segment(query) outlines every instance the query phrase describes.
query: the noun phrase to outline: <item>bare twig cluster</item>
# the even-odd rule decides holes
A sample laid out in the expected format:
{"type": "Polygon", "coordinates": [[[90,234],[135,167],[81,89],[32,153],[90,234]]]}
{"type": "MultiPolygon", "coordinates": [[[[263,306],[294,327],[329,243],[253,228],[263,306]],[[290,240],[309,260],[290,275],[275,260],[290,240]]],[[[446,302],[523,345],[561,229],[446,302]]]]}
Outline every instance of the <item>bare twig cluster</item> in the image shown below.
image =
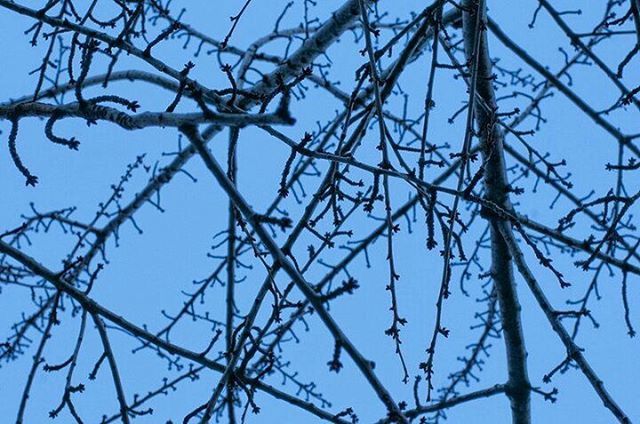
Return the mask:
{"type": "MultiPolygon", "coordinates": [[[[636,174],[640,166],[637,119],[640,108],[640,1],[608,0],[589,31],[573,27],[582,10],[564,10],[546,0],[533,0],[527,32],[548,24],[560,35],[561,67],[549,66],[499,24],[490,3],[483,0],[437,0],[405,14],[386,0],[344,0],[336,10],[323,12],[321,2],[307,0],[286,2],[270,30],[242,48],[235,38],[248,30],[251,12],[260,2],[240,1],[223,32],[189,24],[189,11],[168,0],[103,1],[49,0],[38,3],[0,0],[1,13],[29,19],[29,43],[45,52],[33,74],[34,92],[0,103],[0,118],[9,128],[2,134],[16,171],[30,188],[16,187],[11,190],[40,190],[39,170],[27,160],[24,128],[39,127],[44,140],[77,152],[89,142],[70,132],[68,122],[79,121],[125,134],[160,130],[179,139],[178,149],[155,158],[150,152],[136,156],[90,215],[75,205],[45,212],[33,203],[17,225],[0,233],[0,288],[4,297],[28,292],[23,310],[0,344],[0,360],[5,364],[29,360],[15,421],[25,423],[42,411],[65,422],[96,422],[81,406],[96,378],[111,381],[115,410],[101,404],[100,423],[152,418],[158,397],[185,390],[184,385],[208,384],[174,420],[182,422],[243,422],[260,411],[263,394],[326,422],[355,423],[368,415],[341,398],[342,408],[288,356],[293,344],[306,342],[301,332],[323,328],[328,336],[321,359],[328,373],[358,372],[378,402],[377,422],[441,422],[454,406],[492,396],[507,396],[513,423],[530,424],[532,396],[553,402],[563,393],[553,386],[559,373],[580,372],[615,421],[632,422],[578,339],[584,321],[601,326],[594,308],[604,281],[619,284],[620,319],[630,337],[635,336],[633,290],[640,274],[639,239],[634,217],[640,195],[636,174]],[[204,277],[184,276],[194,284],[172,307],[163,309],[156,325],[141,325],[95,294],[108,283],[112,252],[130,243],[123,234],[131,227],[142,235],[147,205],[161,213],[173,206],[161,198],[178,174],[217,188],[225,195],[224,222],[211,222],[213,240],[204,277]],[[547,106],[558,97],[594,129],[613,154],[602,161],[602,174],[613,176],[612,183],[583,194],[582,164],[563,155],[593,141],[557,135],[549,151],[539,137],[548,123],[547,106]],[[399,392],[375,363],[338,308],[348,308],[347,320],[359,321],[363,312],[386,317],[385,329],[405,392],[399,392]],[[564,354],[544,376],[531,373],[531,331],[523,323],[523,293],[536,301],[527,307],[545,318],[564,354]],[[447,375],[442,350],[460,327],[462,318],[451,313],[454,300],[472,298],[471,340],[458,358],[459,367],[447,375]],[[260,160],[276,177],[276,184],[242,185],[243,172],[258,172],[244,165],[243,148],[267,140],[285,153],[260,160]],[[158,384],[142,396],[129,390],[127,355],[151,352],[159,361],[158,384]],[[64,376],[49,406],[31,401],[43,373],[64,376]],[[33,253],[42,239],[65,240],[57,269],[33,253]],[[506,362],[503,378],[470,392],[502,348],[506,362]],[[573,84],[586,71],[606,90],[606,104],[573,84]],[[407,309],[407,291],[435,294],[411,301],[423,304],[417,323],[407,309]],[[206,182],[195,178],[186,167],[193,157],[207,169],[206,182]],[[386,293],[384,307],[364,299],[360,292],[374,289],[386,293]],[[612,45],[626,49],[616,63],[598,47],[612,45]],[[550,208],[551,223],[530,212],[541,203],[550,208]],[[438,265],[423,275],[405,267],[408,261],[419,270],[426,259],[438,265]],[[271,194],[271,203],[251,202],[255,191],[271,194]],[[350,41],[351,59],[341,60],[341,41],[350,41]],[[196,331],[202,343],[197,349],[185,341],[196,331]],[[116,87],[126,84],[135,88],[124,95],[116,87]],[[417,337],[412,326],[430,326],[417,337]],[[52,361],[63,345],[67,357],[52,361]],[[136,347],[125,349],[120,334],[136,347]],[[363,277],[371,267],[377,281],[363,277]],[[91,361],[88,376],[79,370],[91,361]],[[319,112],[319,101],[331,106],[319,112]]],[[[166,284],[153,290],[177,290],[166,284]]]]}

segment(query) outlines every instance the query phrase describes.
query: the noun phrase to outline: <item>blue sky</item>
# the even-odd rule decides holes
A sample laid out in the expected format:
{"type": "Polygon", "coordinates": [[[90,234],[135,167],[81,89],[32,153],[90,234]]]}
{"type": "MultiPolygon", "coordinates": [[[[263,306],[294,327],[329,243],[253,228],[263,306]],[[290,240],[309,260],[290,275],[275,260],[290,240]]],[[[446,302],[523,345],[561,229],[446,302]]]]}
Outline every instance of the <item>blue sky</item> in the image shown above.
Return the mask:
{"type": "MultiPolygon", "coordinates": [[[[182,305],[181,291],[193,292],[193,281],[203,279],[219,262],[207,256],[216,234],[227,226],[227,200],[197,156],[185,168],[192,177],[180,173],[161,194],[164,213],[147,204],[135,217],[142,234],[129,222],[119,230],[119,247],[109,242],[108,263],[92,295],[100,302],[133,322],[158,331],[166,322],[160,311],[171,314],[182,305]]],[[[24,161],[41,180],[36,188],[27,187],[11,161],[6,144],[0,144],[0,190],[4,193],[0,217],[0,231],[20,225],[20,214],[29,215],[31,201],[40,212],[76,205],[76,219],[90,220],[128,164],[144,152],[146,165],[166,164],[181,141],[176,131],[152,129],[129,133],[104,122],[90,128],[78,119],[57,124],[59,133],[74,134],[82,143],[78,153],[50,144],[43,135],[44,123],[32,118],[22,123],[17,145],[24,161]]],[[[398,399],[412,403],[412,386],[404,384],[392,341],[383,333],[390,323],[384,240],[380,239],[368,250],[371,267],[360,257],[348,269],[361,282],[356,294],[331,305],[330,312],[365,356],[376,362],[376,372],[398,399]]],[[[565,422],[609,423],[614,421],[581,374],[575,370],[556,376],[549,386],[541,378],[564,358],[564,349],[518,275],[531,384],[561,390],[554,405],[532,396],[533,422],[565,422]]],[[[545,123],[530,141],[541,151],[567,160],[577,196],[587,195],[592,189],[602,196],[615,182],[615,174],[604,170],[604,163],[617,160],[615,141],[556,91],[542,106],[545,123]]],[[[585,322],[578,342],[616,400],[633,420],[640,416],[634,385],[640,377],[638,340],[625,336],[619,273],[603,276],[599,286],[602,299],[589,305],[601,325],[597,330],[585,322]]],[[[410,323],[402,330],[403,347],[412,377],[417,374],[432,328],[441,267],[438,253],[425,251],[423,218],[418,210],[415,222],[401,221],[402,230],[396,241],[400,309],[410,323]]],[[[328,373],[326,363],[331,358],[334,343],[315,315],[309,319],[309,332],[301,324],[295,331],[301,342],[287,342],[284,354],[301,381],[314,383],[336,412],[352,405],[363,423],[382,418],[384,409],[350,360],[343,355],[344,369],[338,374],[328,373]]],[[[278,180],[290,149],[256,129],[246,128],[240,134],[238,186],[258,211],[265,208],[277,194],[278,180]]],[[[518,3],[489,0],[490,16],[530,54],[554,71],[564,64],[560,46],[571,52],[570,45],[543,10],[533,30],[527,27],[536,5],[533,1],[518,3]]],[[[0,101],[34,92],[36,76],[27,74],[39,65],[46,43],[30,48],[28,35],[22,33],[32,22],[4,10],[0,11],[0,50],[6,59],[0,89],[0,101]]],[[[446,386],[448,374],[461,367],[457,359],[476,335],[474,314],[483,307],[475,301],[482,296],[481,282],[475,277],[466,282],[470,297],[462,295],[455,274],[453,294],[445,307],[445,325],[451,329],[451,338],[439,340],[436,363],[435,387],[446,386]]],[[[145,393],[161,384],[162,377],[179,375],[150,350],[131,354],[137,343],[116,330],[110,330],[127,393],[145,393]]],[[[101,352],[97,333],[90,324],[75,378],[87,384],[87,393],[77,397],[78,409],[88,422],[98,422],[102,414],[118,411],[107,368],[96,383],[85,379],[101,352]]],[[[438,72],[431,132],[434,143],[460,146],[464,136],[463,119],[450,126],[447,119],[467,97],[464,85],[447,70],[438,72]]],[[[154,415],[136,418],[135,423],[177,421],[204,400],[220,376],[206,371],[199,379],[152,403],[154,415]]],[[[228,32],[229,20],[243,1],[173,1],[173,11],[185,7],[184,21],[220,40],[228,32]]],[[[153,52],[178,70],[190,59],[196,63],[193,76],[210,87],[223,88],[228,85],[214,55],[191,56],[198,46],[194,41],[183,49],[184,39],[174,39],[157,47],[153,52]]],[[[532,254],[527,257],[546,292],[560,310],[565,300],[580,298],[593,275],[574,268],[574,259],[555,250],[549,253],[573,286],[561,293],[552,274],[536,265],[532,254]]],[[[333,117],[341,104],[317,89],[291,107],[298,124],[281,130],[295,140],[333,117]]],[[[542,184],[534,191],[534,179],[519,181],[527,193],[515,199],[518,211],[552,227],[573,206],[562,198],[550,209],[553,192],[542,184]]],[[[270,32],[286,0],[253,0],[230,42],[239,48],[270,32]]],[[[35,345],[25,356],[0,368],[0,417],[14,417],[35,345]]],[[[449,422],[510,423],[509,402],[502,396],[467,403],[449,412],[449,422]]],[[[64,385],[64,373],[38,373],[26,422],[47,422],[46,413],[58,404],[64,385]]],[[[341,81],[340,89],[351,92],[354,72],[364,61],[352,34],[348,33],[328,52],[332,62],[330,78],[341,81]]],[[[612,84],[594,67],[580,66],[572,74],[572,87],[599,110],[617,98],[612,84]]],[[[55,228],[48,233],[34,234],[27,252],[55,270],[76,240],[55,228]]],[[[263,411],[247,421],[259,423],[314,423],[317,419],[260,393],[255,399],[263,411]]],[[[22,311],[34,310],[28,291],[4,285],[0,294],[0,327],[6,335],[22,311]]],[[[429,55],[422,56],[399,81],[409,98],[410,116],[419,116],[428,74],[429,55]]],[[[138,99],[144,110],[161,110],[172,101],[172,94],[147,85],[117,82],[107,91],[138,99]]],[[[495,339],[482,372],[464,393],[507,380],[503,340],[495,339]]],[[[54,363],[66,359],[78,329],[78,320],[67,317],[57,329],[44,357],[54,363]]],[[[187,320],[174,331],[172,341],[199,351],[206,346],[212,326],[187,320]]],[[[246,278],[239,286],[238,308],[246,311],[265,274],[256,260],[252,269],[239,270],[246,278]]],[[[565,17],[577,30],[591,28],[602,12],[588,1],[556,6],[582,9],[584,13],[565,17]]],[[[532,72],[491,36],[490,49],[501,67],[532,72]]],[[[424,7],[424,2],[383,0],[379,7],[402,19],[424,7]]],[[[224,318],[224,288],[217,284],[198,311],[224,318]]],[[[606,117],[627,133],[638,133],[638,111],[631,108],[606,117]]],[[[610,63],[617,64],[634,41],[628,38],[622,43],[606,43],[595,51],[610,63]]],[[[356,241],[379,224],[359,212],[352,224],[356,241]]],[[[125,201],[144,185],[150,175],[138,170],[126,187],[125,201]]],[[[638,277],[629,277],[632,322],[637,323],[638,277]]],[[[312,13],[324,19],[343,2],[327,0],[312,8],[312,13]]],[[[225,132],[211,141],[212,152],[224,162],[228,137],[225,132]]],[[[283,21],[283,27],[297,24],[303,12],[302,2],[296,2],[283,21]]],[[[394,182],[392,203],[399,206],[411,193],[407,186],[394,182]]],[[[123,56],[117,69],[152,70],[139,60],[123,56]]],[[[478,221],[468,233],[464,248],[471,250],[485,225],[478,221]]],[[[637,58],[626,70],[624,81],[630,87],[640,79],[637,58]]],[[[576,238],[586,238],[591,233],[587,220],[568,231],[576,238]]],[[[306,233],[293,250],[302,257],[312,237],[306,233]]],[[[306,275],[310,282],[319,279],[327,269],[317,264],[306,275]]],[[[364,147],[358,159],[375,164],[375,150],[364,147]]],[[[348,251],[336,248],[325,257],[328,263],[335,263],[348,251]]],[[[290,197],[285,204],[293,218],[299,216],[302,210],[290,197]]],[[[268,381],[291,394],[296,392],[290,383],[281,387],[278,374],[268,381]]],[[[403,110],[399,96],[387,104],[397,114],[403,110]]],[[[307,177],[307,193],[313,193],[320,179],[307,177]]],[[[281,54],[285,45],[281,40],[268,49],[281,54]]],[[[629,192],[637,190],[637,181],[628,176],[629,192]]],[[[106,61],[97,61],[95,72],[104,72],[106,61]]],[[[377,134],[371,129],[366,139],[373,146],[377,134]]],[[[1,122],[2,140],[8,133],[8,122],[1,122]]],[[[66,411],[56,421],[72,422],[66,411]]],[[[498,95],[511,93],[513,86],[499,89],[498,95]]],[[[503,106],[526,105],[524,98],[503,106]]],[[[529,119],[520,128],[531,129],[535,123],[529,119]]],[[[380,205],[373,213],[382,216],[380,205]]]]}

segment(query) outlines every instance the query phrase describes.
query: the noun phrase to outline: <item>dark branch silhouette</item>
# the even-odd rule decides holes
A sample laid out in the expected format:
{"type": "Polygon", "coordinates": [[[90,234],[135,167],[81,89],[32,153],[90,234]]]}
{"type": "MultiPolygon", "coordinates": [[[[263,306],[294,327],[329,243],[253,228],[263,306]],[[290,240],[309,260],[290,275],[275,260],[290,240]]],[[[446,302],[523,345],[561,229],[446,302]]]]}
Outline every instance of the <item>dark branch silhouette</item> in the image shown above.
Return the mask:
{"type": "MultiPolygon", "coordinates": [[[[343,0],[334,11],[314,0],[279,2],[272,22],[252,23],[264,2],[245,0],[234,5],[226,27],[199,28],[192,11],[204,6],[162,0],[102,1],[50,0],[35,2],[0,0],[1,14],[28,24],[11,42],[37,53],[37,66],[28,77],[34,89],[0,102],[0,120],[11,172],[25,181],[10,188],[13,193],[47,190],[47,170],[33,158],[45,142],[72,158],[92,142],[86,135],[105,127],[112,139],[145,133],[155,147],[127,159],[124,171],[92,210],[82,203],[47,211],[32,202],[16,222],[0,227],[0,297],[21,304],[0,342],[0,362],[25,369],[13,409],[16,422],[156,422],[154,408],[170,406],[173,423],[245,422],[261,412],[265,393],[278,405],[315,419],[336,423],[440,423],[460,404],[473,408],[486,398],[506,397],[511,407],[503,413],[517,424],[536,422],[531,405],[538,399],[553,403],[573,388],[557,386],[560,373],[579,373],[614,421],[631,423],[635,412],[617,398],[613,376],[601,374],[590,353],[583,322],[614,337],[616,324],[634,338],[637,282],[640,275],[640,238],[637,234],[640,89],[640,0],[612,0],[568,10],[548,0],[531,0],[526,25],[517,33],[503,16],[516,16],[522,6],[475,0],[395,3],[390,0],[343,0]],[[136,249],[134,239],[169,230],[155,225],[149,214],[180,207],[201,218],[204,199],[188,199],[180,206],[164,197],[182,175],[224,198],[206,227],[190,225],[194,233],[211,233],[212,245],[208,252],[192,252],[188,234],[180,234],[194,270],[206,267],[206,275],[180,275],[192,286],[159,283],[145,296],[162,301],[138,306],[159,318],[146,325],[126,313],[126,292],[103,298],[119,249],[136,249]],[[327,378],[349,378],[349,391],[371,397],[366,412],[312,379],[311,360],[319,358],[327,378]],[[540,354],[538,330],[526,324],[528,315],[544,316],[551,331],[548,339],[564,352],[545,373],[539,373],[540,354]],[[129,359],[151,353],[156,385],[136,394],[129,359]],[[387,320],[379,334],[359,334],[362,322],[374,317],[387,320]],[[453,339],[464,342],[457,366],[443,352],[453,339]],[[596,144],[602,168],[591,170],[582,151],[596,144]],[[482,374],[487,364],[504,363],[504,374],[496,382],[482,374]],[[547,42],[557,45],[561,65],[546,63],[547,42]],[[596,301],[617,306],[617,318],[599,315],[596,301]],[[96,394],[94,380],[110,388],[111,404],[96,394]],[[604,299],[601,286],[618,286],[619,299],[604,299]],[[537,34],[540,49],[525,47],[523,34],[537,34]],[[308,364],[292,353],[294,343],[307,352],[308,364]],[[544,132],[556,120],[562,123],[562,133],[544,132]],[[174,399],[175,392],[189,392],[189,404],[174,399]],[[42,373],[61,378],[44,388],[42,373]],[[33,401],[42,390],[48,394],[48,403],[33,401]],[[555,32],[539,35],[538,27],[551,25],[555,32]],[[387,337],[389,346],[377,347],[380,333],[387,337]],[[203,165],[199,176],[187,164],[203,165]],[[166,145],[177,138],[177,150],[166,145]]],[[[153,249],[135,252],[171,266],[173,258],[154,258],[153,249]]],[[[628,353],[613,346],[610,360],[628,353]]],[[[81,183],[80,177],[61,189],[60,193],[81,183]]],[[[109,168],[123,166],[115,153],[109,168]]],[[[142,284],[133,272],[126,284],[142,284]]]]}

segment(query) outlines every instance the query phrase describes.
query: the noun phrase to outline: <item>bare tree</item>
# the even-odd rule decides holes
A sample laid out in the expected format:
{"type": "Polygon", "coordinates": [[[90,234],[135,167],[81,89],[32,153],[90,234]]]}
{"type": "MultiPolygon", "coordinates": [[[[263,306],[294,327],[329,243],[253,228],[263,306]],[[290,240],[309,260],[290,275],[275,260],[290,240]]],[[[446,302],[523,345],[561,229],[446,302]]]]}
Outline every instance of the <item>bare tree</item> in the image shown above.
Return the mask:
{"type": "MultiPolygon", "coordinates": [[[[640,410],[620,400],[619,376],[602,373],[596,364],[630,356],[623,338],[635,336],[632,294],[640,271],[635,211],[638,201],[640,0],[584,2],[583,9],[565,10],[545,0],[520,5],[480,0],[409,2],[361,0],[267,2],[249,0],[212,5],[166,0],[0,2],[3,18],[23,22],[38,65],[27,80],[34,91],[0,104],[11,168],[3,170],[10,192],[36,199],[38,190],[59,192],[58,204],[65,202],[63,190],[84,184],[81,177],[47,188],[47,168],[66,167],[58,159],[32,160],[54,151],[47,142],[76,151],[62,155],[64,161],[81,154],[99,128],[107,128],[106,138],[129,140],[142,133],[149,150],[125,159],[114,153],[106,169],[124,172],[94,209],[92,201],[45,210],[35,203],[0,234],[0,298],[18,312],[2,314],[8,331],[0,347],[4,374],[18,368],[20,390],[6,402],[17,423],[42,422],[47,415],[62,422],[161,422],[157,410],[178,422],[266,422],[260,406],[300,411],[306,422],[442,422],[455,407],[482,408],[483,398],[506,398],[511,406],[498,415],[519,424],[534,422],[531,402],[552,402],[586,384],[606,409],[610,420],[628,423],[640,410]],[[215,201],[212,217],[203,198],[175,197],[170,188],[193,182],[215,201]],[[178,269],[167,281],[147,281],[143,263],[178,269]],[[594,360],[588,347],[605,335],[616,343],[607,358],[594,360]],[[198,252],[189,238],[201,232],[214,239],[210,251],[198,252]],[[314,381],[319,374],[352,387],[346,391],[314,381]],[[363,392],[370,402],[366,409],[351,402],[363,392]],[[198,25],[202,14],[226,25],[198,25]],[[158,243],[173,251],[166,257],[154,256],[158,243]],[[175,240],[168,237],[173,225],[186,225],[175,240]],[[373,334],[366,320],[388,323],[373,334]],[[156,216],[173,208],[182,212],[163,220],[156,216]],[[128,300],[138,291],[147,300],[133,305],[128,300]],[[564,386],[559,374],[579,375],[564,386]],[[545,319],[544,331],[531,316],[545,319]],[[149,389],[146,378],[160,383],[149,389]]],[[[557,420],[589,420],[578,413],[557,420]]],[[[12,77],[1,83],[10,92],[12,77]]]]}

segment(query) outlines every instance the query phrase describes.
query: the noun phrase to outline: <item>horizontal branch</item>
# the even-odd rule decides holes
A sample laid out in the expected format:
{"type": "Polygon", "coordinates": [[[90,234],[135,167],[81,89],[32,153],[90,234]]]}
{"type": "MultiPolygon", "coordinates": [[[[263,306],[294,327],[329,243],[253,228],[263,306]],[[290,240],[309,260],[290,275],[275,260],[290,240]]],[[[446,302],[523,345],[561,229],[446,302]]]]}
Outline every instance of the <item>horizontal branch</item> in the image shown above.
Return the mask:
{"type": "MultiPolygon", "coordinates": [[[[454,397],[450,399],[438,402],[430,405],[422,406],[406,411],[405,414],[408,418],[415,418],[421,415],[435,412],[450,408],[466,402],[505,393],[507,389],[506,385],[502,384],[497,384],[491,387],[466,394],[454,397]]],[[[377,421],[377,424],[385,424],[390,422],[387,418],[377,421]]]]}
{"type": "Polygon", "coordinates": [[[220,113],[211,111],[190,113],[156,112],[147,112],[136,114],[130,114],[111,107],[89,103],[84,105],[77,102],[61,105],[57,105],[38,102],[30,102],[16,105],[0,107],[0,118],[11,119],[26,117],[54,117],[58,119],[70,117],[77,117],[86,119],[90,121],[108,121],[128,130],[133,130],[151,127],[178,127],[186,125],[213,124],[224,126],[240,127],[250,125],[263,125],[270,124],[293,125],[295,121],[284,108],[280,108],[276,113],[260,113],[256,114],[234,113],[220,113]]]}
{"type": "Polygon", "coordinates": [[[361,162],[350,156],[342,156],[325,152],[319,152],[299,147],[297,143],[278,131],[267,126],[258,126],[263,130],[282,141],[302,155],[318,159],[345,164],[376,175],[385,175],[401,179],[413,186],[420,192],[435,191],[450,195],[463,197],[465,200],[478,203],[492,211],[507,214],[512,221],[520,223],[524,226],[561,242],[572,248],[591,254],[595,253],[595,257],[626,272],[640,275],[640,267],[602,252],[596,250],[587,243],[568,236],[557,230],[535,221],[523,215],[500,209],[494,204],[474,195],[468,195],[463,191],[458,191],[454,189],[440,186],[441,181],[431,183],[420,180],[414,175],[405,174],[394,169],[389,169],[361,162]]]}

